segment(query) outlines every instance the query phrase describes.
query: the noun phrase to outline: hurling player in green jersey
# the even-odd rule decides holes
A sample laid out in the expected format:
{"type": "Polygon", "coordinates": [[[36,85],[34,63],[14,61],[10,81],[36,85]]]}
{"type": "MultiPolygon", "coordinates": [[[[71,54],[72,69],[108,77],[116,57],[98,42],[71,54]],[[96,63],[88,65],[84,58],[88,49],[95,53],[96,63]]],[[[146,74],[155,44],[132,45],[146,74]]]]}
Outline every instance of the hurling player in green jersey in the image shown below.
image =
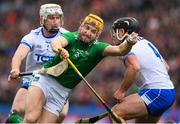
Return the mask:
{"type": "MultiPolygon", "coordinates": [[[[93,14],[88,14],[82,22],[77,32],[67,33],[63,35],[58,37],[52,41],[52,48],[57,54],[52,61],[45,65],[44,64],[44,68],[48,68],[57,64],[63,60],[61,58],[65,59],[69,58],[74,64],[82,74],[84,76],[86,76],[104,57],[109,56],[122,56],[129,52],[134,44],[137,42],[136,39],[138,34],[134,33],[124,38],[124,42],[117,46],[113,46],[107,43],[97,40],[99,36],[103,30],[104,24],[103,20],[99,17],[93,14]],[[61,49],[61,52],[59,53],[58,49],[61,49]]],[[[23,122],[28,123],[40,122],[53,123],[57,122],[57,118],[68,98],[71,91],[81,80],[81,79],[76,73],[71,66],[68,66],[67,70],[61,75],[57,77],[48,75],[35,74],[29,87],[28,91],[25,116],[23,122]]]]}

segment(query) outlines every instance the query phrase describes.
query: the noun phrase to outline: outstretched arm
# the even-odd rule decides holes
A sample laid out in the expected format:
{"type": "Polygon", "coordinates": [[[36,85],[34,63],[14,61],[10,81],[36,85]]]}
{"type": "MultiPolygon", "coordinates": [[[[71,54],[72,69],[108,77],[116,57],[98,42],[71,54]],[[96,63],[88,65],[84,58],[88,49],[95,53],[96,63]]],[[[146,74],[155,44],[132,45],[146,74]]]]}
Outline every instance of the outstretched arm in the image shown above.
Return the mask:
{"type": "Polygon", "coordinates": [[[109,46],[105,48],[104,53],[103,55],[106,56],[122,56],[128,53],[131,49],[133,45],[137,42],[137,38],[138,34],[137,33],[133,33],[127,37],[124,41],[124,42],[117,46],[109,46]]]}
{"type": "Polygon", "coordinates": [[[128,57],[125,62],[126,66],[127,66],[126,69],[124,77],[121,83],[121,85],[118,90],[114,93],[114,97],[118,102],[122,102],[122,101],[124,97],[126,92],[136,79],[138,75],[140,68],[140,66],[135,55],[132,55],[128,56],[128,57]]]}
{"type": "Polygon", "coordinates": [[[10,74],[8,78],[9,83],[12,79],[17,79],[15,78],[19,77],[20,69],[21,64],[24,59],[28,53],[30,49],[28,46],[21,44],[20,44],[15,53],[12,59],[11,65],[11,69],[10,74]]]}

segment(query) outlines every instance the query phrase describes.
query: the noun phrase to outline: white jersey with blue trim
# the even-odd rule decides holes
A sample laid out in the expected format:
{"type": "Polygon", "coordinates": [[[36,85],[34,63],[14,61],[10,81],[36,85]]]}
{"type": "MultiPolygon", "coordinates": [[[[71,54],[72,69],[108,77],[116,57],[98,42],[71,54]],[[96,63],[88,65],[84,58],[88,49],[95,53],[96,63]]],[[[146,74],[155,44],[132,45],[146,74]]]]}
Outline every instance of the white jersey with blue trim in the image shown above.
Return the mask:
{"type": "MultiPolygon", "coordinates": [[[[29,47],[30,49],[30,50],[27,56],[26,60],[25,71],[33,71],[42,68],[43,64],[49,61],[53,58],[55,54],[52,49],[51,46],[51,41],[58,36],[69,31],[65,30],[67,29],[61,28],[60,28],[59,32],[56,34],[52,36],[46,37],[43,32],[43,28],[41,27],[40,27],[36,29],[31,31],[31,32],[23,37],[20,43],[21,44],[23,44],[29,47]]],[[[29,82],[29,81],[31,77],[29,76],[24,76],[23,78],[23,82],[29,82]]]]}
{"type": "Polygon", "coordinates": [[[142,37],[138,37],[138,42],[133,46],[131,50],[127,55],[122,58],[125,59],[126,59],[128,55],[130,55],[134,54],[137,58],[140,65],[140,71],[138,79],[136,83],[139,88],[140,86],[140,89],[173,89],[174,87],[172,81],[171,81],[165,66],[163,58],[155,46],[150,42],[142,37]]]}

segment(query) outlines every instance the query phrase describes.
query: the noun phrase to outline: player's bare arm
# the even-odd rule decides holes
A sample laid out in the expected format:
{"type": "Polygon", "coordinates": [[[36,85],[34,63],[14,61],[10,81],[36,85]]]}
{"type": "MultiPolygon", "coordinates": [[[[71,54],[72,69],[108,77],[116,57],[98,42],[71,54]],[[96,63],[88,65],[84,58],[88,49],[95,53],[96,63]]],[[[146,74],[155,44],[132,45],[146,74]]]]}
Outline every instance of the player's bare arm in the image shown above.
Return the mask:
{"type": "Polygon", "coordinates": [[[19,48],[18,46],[16,53],[15,51],[15,54],[12,59],[11,68],[10,74],[8,80],[9,81],[12,79],[14,79],[18,77],[20,72],[20,67],[22,62],[26,56],[30,49],[28,49],[30,48],[22,44],[20,46],[19,44],[19,48]]]}
{"type": "Polygon", "coordinates": [[[58,37],[52,41],[51,45],[54,52],[58,53],[59,55],[59,49],[61,49],[60,56],[61,54],[61,57],[65,59],[69,57],[68,51],[63,48],[66,47],[68,44],[68,42],[64,37],[60,36],[58,37]]]}
{"type": "Polygon", "coordinates": [[[128,56],[128,57],[125,62],[125,64],[127,68],[125,73],[124,78],[121,83],[121,85],[118,90],[114,93],[114,98],[119,102],[121,102],[126,92],[130,87],[136,79],[138,76],[140,68],[140,66],[135,55],[132,55],[128,56]]]}
{"type": "Polygon", "coordinates": [[[164,58],[163,61],[163,62],[165,66],[167,71],[171,70],[170,69],[170,67],[164,58]]]}
{"type": "Polygon", "coordinates": [[[137,42],[137,38],[138,34],[133,32],[132,34],[128,35],[124,42],[119,45],[115,46],[109,46],[105,48],[104,52],[104,56],[121,56],[127,54],[131,49],[133,45],[137,42]]]}

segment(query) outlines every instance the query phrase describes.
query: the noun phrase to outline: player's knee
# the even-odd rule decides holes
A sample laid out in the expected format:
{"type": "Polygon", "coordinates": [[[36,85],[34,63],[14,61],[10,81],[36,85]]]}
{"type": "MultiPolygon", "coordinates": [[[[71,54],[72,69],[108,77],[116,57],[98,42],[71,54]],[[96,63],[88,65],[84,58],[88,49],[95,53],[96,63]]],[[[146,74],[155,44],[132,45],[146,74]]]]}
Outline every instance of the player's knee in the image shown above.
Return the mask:
{"type": "Polygon", "coordinates": [[[23,122],[26,123],[36,123],[38,119],[39,116],[29,113],[25,115],[24,120],[23,122]]]}
{"type": "Polygon", "coordinates": [[[124,118],[122,119],[126,119],[126,114],[125,116],[126,111],[125,113],[124,110],[120,108],[120,107],[116,105],[116,107],[115,105],[112,109],[112,111],[118,115],[118,116],[124,118]]]}
{"type": "Polygon", "coordinates": [[[14,102],[12,106],[12,110],[16,110],[20,115],[24,115],[25,109],[25,100],[18,100],[14,101],[14,102]]]}
{"type": "Polygon", "coordinates": [[[27,115],[29,116],[25,116],[23,123],[36,123],[37,122],[37,118],[33,118],[33,116],[27,115]]]}
{"type": "Polygon", "coordinates": [[[67,112],[61,112],[58,118],[58,122],[61,123],[65,118],[67,114],[67,112]]]}
{"type": "Polygon", "coordinates": [[[28,123],[36,123],[40,117],[41,112],[37,111],[30,111],[25,113],[25,118],[24,119],[25,121],[23,122],[28,123]]]}

